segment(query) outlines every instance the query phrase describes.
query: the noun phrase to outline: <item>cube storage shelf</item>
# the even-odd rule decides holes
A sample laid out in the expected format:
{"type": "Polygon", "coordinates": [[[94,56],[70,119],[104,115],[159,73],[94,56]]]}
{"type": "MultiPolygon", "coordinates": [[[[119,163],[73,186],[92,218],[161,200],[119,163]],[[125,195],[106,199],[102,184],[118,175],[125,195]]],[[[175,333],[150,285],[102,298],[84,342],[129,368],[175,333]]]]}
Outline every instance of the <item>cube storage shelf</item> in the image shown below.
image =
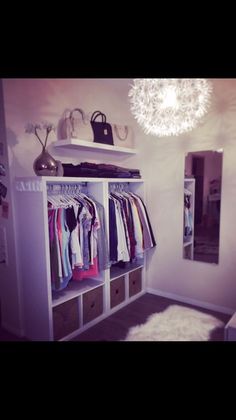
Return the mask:
{"type": "Polygon", "coordinates": [[[26,337],[31,340],[42,340],[46,341],[63,340],[68,340],[76,336],[145,293],[146,257],[135,263],[126,263],[124,267],[113,266],[99,273],[99,277],[85,279],[81,282],[71,281],[64,290],[57,292],[52,292],[51,285],[51,278],[47,200],[48,186],[85,184],[88,191],[104,208],[107,235],[109,239],[109,206],[108,197],[110,184],[129,183],[129,190],[137,193],[146,203],[144,179],[118,179],[47,177],[16,178],[16,198],[17,245],[19,260],[19,271],[22,288],[22,304],[24,315],[24,332],[26,337]]]}

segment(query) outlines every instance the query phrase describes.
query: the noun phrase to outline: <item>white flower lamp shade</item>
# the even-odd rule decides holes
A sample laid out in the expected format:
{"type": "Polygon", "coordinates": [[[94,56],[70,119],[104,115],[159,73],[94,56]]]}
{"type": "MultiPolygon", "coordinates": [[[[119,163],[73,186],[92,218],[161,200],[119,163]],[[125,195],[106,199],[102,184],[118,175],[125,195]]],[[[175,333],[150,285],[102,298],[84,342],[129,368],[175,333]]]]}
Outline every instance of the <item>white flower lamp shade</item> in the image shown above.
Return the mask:
{"type": "Polygon", "coordinates": [[[191,130],[196,127],[199,122],[209,109],[212,86],[211,82],[206,79],[134,79],[133,84],[129,92],[131,111],[137,121],[141,126],[146,134],[152,134],[160,137],[165,136],[178,135],[191,130]]]}

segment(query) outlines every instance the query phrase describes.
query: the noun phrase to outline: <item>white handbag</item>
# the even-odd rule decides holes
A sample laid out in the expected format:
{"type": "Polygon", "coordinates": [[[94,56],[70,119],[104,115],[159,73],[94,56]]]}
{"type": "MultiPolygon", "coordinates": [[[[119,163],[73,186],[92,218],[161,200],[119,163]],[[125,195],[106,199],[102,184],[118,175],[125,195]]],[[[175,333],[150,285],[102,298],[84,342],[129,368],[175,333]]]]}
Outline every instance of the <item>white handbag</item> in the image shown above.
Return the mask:
{"type": "Polygon", "coordinates": [[[71,111],[70,117],[71,127],[71,138],[76,138],[80,140],[90,141],[93,142],[93,131],[91,125],[90,120],[85,114],[83,110],[79,108],[75,108],[75,109],[71,111]]]}
{"type": "Polygon", "coordinates": [[[60,139],[64,140],[69,139],[75,139],[88,141],[93,142],[93,133],[92,128],[90,122],[90,117],[86,116],[83,110],[79,108],[76,108],[72,110],[69,109],[65,110],[60,124],[60,139]]]}
{"type": "Polygon", "coordinates": [[[126,125],[116,124],[111,124],[112,126],[112,130],[113,136],[114,146],[125,147],[130,148],[134,148],[134,136],[133,131],[130,126],[126,125]]]}
{"type": "Polygon", "coordinates": [[[71,138],[71,131],[72,131],[70,118],[71,112],[71,110],[70,109],[66,109],[63,114],[60,120],[59,119],[58,130],[58,134],[59,140],[66,140],[71,138]]]}

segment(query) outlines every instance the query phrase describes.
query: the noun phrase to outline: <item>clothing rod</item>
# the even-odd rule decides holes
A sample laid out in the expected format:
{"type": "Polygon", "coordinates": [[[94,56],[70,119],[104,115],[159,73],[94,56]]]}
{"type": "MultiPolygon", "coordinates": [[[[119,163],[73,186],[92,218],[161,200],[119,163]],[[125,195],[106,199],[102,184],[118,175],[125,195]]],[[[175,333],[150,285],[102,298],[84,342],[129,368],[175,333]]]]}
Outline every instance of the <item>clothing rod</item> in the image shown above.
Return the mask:
{"type": "Polygon", "coordinates": [[[73,188],[74,187],[76,188],[78,186],[87,186],[88,183],[84,181],[80,181],[82,182],[72,183],[61,183],[55,184],[57,183],[50,183],[52,184],[48,183],[47,185],[47,189],[51,189],[50,188],[55,186],[56,187],[69,187],[73,188]]]}
{"type": "Polygon", "coordinates": [[[121,186],[128,186],[131,184],[128,182],[111,182],[113,183],[109,183],[109,187],[117,187],[119,188],[121,186]]]}

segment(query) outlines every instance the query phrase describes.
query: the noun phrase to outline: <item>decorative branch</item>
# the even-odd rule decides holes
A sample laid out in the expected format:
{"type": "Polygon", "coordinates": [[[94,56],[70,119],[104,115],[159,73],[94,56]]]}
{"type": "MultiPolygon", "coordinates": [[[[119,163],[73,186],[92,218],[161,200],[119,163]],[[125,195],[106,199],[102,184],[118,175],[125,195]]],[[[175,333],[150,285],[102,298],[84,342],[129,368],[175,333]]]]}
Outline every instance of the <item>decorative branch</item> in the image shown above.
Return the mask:
{"type": "Polygon", "coordinates": [[[42,146],[45,147],[39,136],[37,132],[37,128],[35,125],[34,132],[36,136],[39,140],[42,146]]]}
{"type": "Polygon", "coordinates": [[[41,124],[36,124],[28,123],[25,128],[25,131],[28,133],[32,133],[36,136],[43,148],[46,148],[49,134],[51,131],[55,131],[55,127],[53,124],[46,122],[45,122],[41,124]],[[44,142],[41,139],[37,130],[41,130],[43,128],[45,131],[46,129],[46,134],[44,142]]]}

